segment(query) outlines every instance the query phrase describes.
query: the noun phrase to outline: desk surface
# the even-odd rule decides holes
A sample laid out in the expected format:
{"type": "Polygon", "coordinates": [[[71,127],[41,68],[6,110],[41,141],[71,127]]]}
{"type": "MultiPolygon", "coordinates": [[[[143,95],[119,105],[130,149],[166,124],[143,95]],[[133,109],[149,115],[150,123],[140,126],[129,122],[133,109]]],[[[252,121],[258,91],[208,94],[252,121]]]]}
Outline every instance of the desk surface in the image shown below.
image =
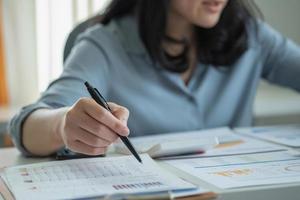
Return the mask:
{"type": "MultiPolygon", "coordinates": [[[[185,178],[193,183],[210,189],[215,192],[219,194],[219,199],[230,200],[237,200],[241,199],[246,200],[264,200],[268,199],[277,200],[299,200],[300,194],[300,183],[294,184],[286,184],[276,185],[257,187],[252,187],[237,189],[224,190],[220,189],[197,178],[182,172],[182,171],[172,168],[167,165],[163,163],[159,163],[162,167],[173,173],[177,175],[185,178]]],[[[26,158],[22,157],[16,148],[4,148],[0,150],[0,168],[17,165],[48,161],[51,159],[47,158],[26,158]]]]}

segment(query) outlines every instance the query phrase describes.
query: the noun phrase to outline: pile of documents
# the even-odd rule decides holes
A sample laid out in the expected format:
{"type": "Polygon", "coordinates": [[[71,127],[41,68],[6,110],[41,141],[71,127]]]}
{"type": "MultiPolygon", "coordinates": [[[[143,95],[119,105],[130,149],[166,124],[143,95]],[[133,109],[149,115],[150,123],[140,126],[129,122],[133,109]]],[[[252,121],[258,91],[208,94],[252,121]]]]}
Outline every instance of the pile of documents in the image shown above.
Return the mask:
{"type": "MultiPolygon", "coordinates": [[[[130,139],[139,153],[149,153],[141,155],[143,163],[137,162],[133,156],[126,155],[115,157],[91,158],[62,161],[56,161],[5,168],[1,176],[9,189],[16,199],[83,199],[90,198],[123,199],[133,196],[137,199],[148,198],[171,198],[203,194],[209,194],[209,190],[201,187],[201,180],[220,188],[226,189],[288,183],[300,183],[300,156],[296,154],[291,154],[291,150],[296,151],[295,147],[300,147],[300,125],[290,127],[266,127],[232,130],[225,128],[150,136],[139,137],[130,139]],[[200,179],[199,184],[190,184],[186,175],[200,179]],[[161,164],[160,166],[151,158],[157,158],[161,164]],[[176,172],[176,176],[168,171],[176,172]],[[161,167],[167,167],[167,171],[161,167]]],[[[114,146],[116,153],[128,154],[127,148],[120,142],[114,146]]]]}
{"type": "MultiPolygon", "coordinates": [[[[160,135],[146,136],[131,138],[131,141],[139,153],[148,153],[152,158],[156,158],[162,160],[171,159],[215,156],[221,156],[251,153],[257,153],[283,150],[285,147],[279,145],[266,142],[236,134],[228,128],[218,128],[216,129],[210,129],[206,130],[185,132],[164,134],[160,135]]],[[[115,144],[115,149],[118,153],[127,154],[131,154],[127,147],[122,142],[115,144]]]]}
{"type": "Polygon", "coordinates": [[[293,126],[281,126],[248,128],[238,129],[234,131],[239,134],[234,134],[231,141],[221,143],[216,147],[207,151],[204,154],[196,156],[186,156],[185,159],[169,160],[165,161],[166,164],[185,172],[209,183],[223,189],[268,185],[288,183],[300,183],[300,157],[298,149],[290,148],[291,147],[300,147],[300,126],[295,125],[293,126]],[[237,139],[235,142],[233,138],[237,139]]]}
{"type": "MultiPolygon", "coordinates": [[[[203,153],[207,150],[213,148],[219,144],[218,136],[223,136],[232,135],[232,131],[227,128],[220,128],[216,129],[199,131],[194,131],[173,133],[169,133],[157,135],[144,136],[131,138],[132,145],[133,144],[138,152],[139,153],[145,153],[149,154],[153,158],[160,158],[175,157],[195,154],[198,155],[203,153]]],[[[131,154],[127,147],[121,142],[115,144],[115,148],[116,152],[123,154],[131,154]]]]}

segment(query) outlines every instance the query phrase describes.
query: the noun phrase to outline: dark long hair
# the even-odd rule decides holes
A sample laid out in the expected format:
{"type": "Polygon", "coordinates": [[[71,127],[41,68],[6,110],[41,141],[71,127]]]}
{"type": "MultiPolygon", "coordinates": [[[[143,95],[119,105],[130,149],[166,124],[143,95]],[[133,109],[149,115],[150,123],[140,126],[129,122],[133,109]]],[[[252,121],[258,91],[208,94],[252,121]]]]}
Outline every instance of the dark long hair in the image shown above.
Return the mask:
{"type": "MultiPolygon", "coordinates": [[[[167,13],[170,0],[112,0],[101,18],[101,23],[106,24],[113,19],[122,17],[126,15],[134,13],[137,14],[139,34],[143,43],[154,62],[158,62],[165,68],[171,71],[180,73],[186,71],[189,65],[187,57],[189,46],[188,41],[176,41],[168,37],[165,32],[167,21],[167,13]],[[162,41],[167,40],[170,42],[182,42],[184,46],[184,50],[180,55],[174,56],[169,56],[162,47],[162,41]]],[[[208,29],[199,27],[195,27],[197,38],[197,55],[198,61],[204,64],[210,64],[219,67],[219,66],[226,67],[233,63],[247,50],[248,46],[247,24],[251,21],[257,21],[254,19],[258,16],[262,16],[260,11],[252,0],[229,0],[224,10],[218,23],[212,28],[208,29]]]]}

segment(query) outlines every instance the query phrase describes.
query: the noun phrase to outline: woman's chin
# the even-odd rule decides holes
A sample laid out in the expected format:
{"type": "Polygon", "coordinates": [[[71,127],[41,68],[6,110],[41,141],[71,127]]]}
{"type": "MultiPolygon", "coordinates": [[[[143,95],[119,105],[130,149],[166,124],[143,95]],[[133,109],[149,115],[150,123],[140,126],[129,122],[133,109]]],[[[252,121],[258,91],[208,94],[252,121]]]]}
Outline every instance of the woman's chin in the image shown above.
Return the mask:
{"type": "Polygon", "coordinates": [[[220,17],[218,16],[210,16],[212,17],[208,17],[205,19],[202,18],[202,20],[197,22],[196,24],[195,22],[195,25],[203,28],[209,29],[215,27],[216,25],[219,21],[220,17]]]}
{"type": "Polygon", "coordinates": [[[213,21],[215,22],[204,23],[198,24],[199,27],[207,29],[211,29],[211,28],[215,27],[218,22],[219,21],[213,21]]]}

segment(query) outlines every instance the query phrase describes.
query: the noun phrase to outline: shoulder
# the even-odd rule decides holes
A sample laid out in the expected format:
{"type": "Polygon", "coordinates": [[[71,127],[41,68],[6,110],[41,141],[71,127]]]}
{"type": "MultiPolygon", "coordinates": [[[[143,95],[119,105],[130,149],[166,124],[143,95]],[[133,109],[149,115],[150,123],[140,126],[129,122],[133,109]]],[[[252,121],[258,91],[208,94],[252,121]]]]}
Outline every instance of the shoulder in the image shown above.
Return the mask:
{"type": "Polygon", "coordinates": [[[251,47],[268,48],[274,44],[280,42],[284,41],[286,38],[279,32],[267,23],[261,20],[252,20],[247,26],[248,39],[250,48],[251,47]]]}
{"type": "Polygon", "coordinates": [[[108,24],[105,25],[101,24],[97,24],[93,26],[88,29],[77,38],[77,42],[84,40],[89,41],[98,47],[102,48],[106,51],[113,50],[114,54],[120,53],[137,54],[146,54],[146,50],[140,38],[136,19],[134,15],[125,16],[111,20],[108,24]]]}
{"type": "Polygon", "coordinates": [[[99,23],[92,26],[82,33],[77,37],[75,45],[84,41],[85,42],[95,46],[97,49],[103,52],[107,52],[112,49],[119,49],[120,45],[120,39],[117,34],[118,30],[118,28],[115,21],[113,21],[106,25],[104,25],[99,23]]]}

